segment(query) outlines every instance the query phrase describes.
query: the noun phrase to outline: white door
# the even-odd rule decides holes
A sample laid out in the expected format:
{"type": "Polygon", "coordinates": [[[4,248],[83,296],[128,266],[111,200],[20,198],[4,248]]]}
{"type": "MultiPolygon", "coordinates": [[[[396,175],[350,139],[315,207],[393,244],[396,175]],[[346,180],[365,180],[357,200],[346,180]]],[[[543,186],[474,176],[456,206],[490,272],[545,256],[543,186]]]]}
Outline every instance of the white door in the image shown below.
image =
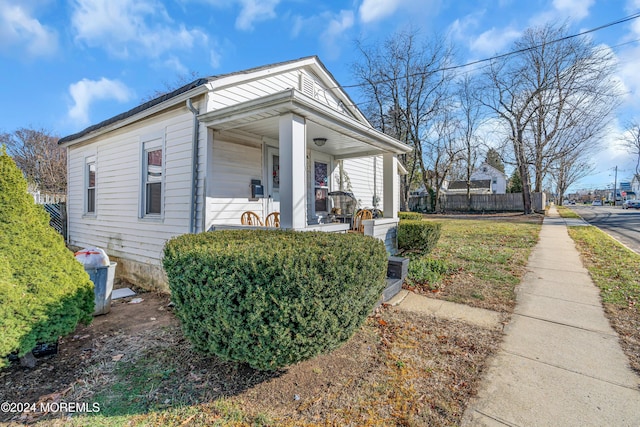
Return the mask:
{"type": "Polygon", "coordinates": [[[266,197],[267,204],[266,209],[265,216],[272,212],[280,212],[280,197],[279,193],[280,185],[280,167],[279,150],[268,146],[267,153],[267,165],[266,188],[267,192],[266,197]]]}

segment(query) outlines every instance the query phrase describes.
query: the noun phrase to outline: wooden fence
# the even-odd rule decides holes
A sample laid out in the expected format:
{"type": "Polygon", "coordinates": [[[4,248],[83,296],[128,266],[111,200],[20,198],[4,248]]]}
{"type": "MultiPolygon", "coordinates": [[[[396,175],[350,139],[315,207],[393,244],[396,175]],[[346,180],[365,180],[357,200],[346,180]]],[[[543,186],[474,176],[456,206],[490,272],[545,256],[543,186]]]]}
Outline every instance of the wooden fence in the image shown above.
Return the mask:
{"type": "MultiPolygon", "coordinates": [[[[472,194],[469,200],[465,194],[445,195],[440,195],[440,210],[447,212],[495,212],[524,211],[522,193],[509,193],[507,194],[472,194]]],[[[412,196],[409,200],[409,207],[411,211],[429,212],[431,206],[429,196],[412,196]]],[[[532,209],[537,212],[544,211],[546,204],[546,193],[532,193],[532,209]]]]}

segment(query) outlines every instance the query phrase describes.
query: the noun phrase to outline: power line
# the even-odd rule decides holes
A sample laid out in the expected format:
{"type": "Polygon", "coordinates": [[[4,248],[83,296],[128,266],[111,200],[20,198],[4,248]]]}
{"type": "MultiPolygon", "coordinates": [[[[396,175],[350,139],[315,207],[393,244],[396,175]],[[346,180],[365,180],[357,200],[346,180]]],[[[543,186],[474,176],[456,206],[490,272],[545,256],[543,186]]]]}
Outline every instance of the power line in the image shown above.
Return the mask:
{"type": "MultiPolygon", "coordinates": [[[[512,51],[486,58],[458,65],[454,65],[440,68],[428,71],[430,73],[434,73],[454,70],[471,66],[523,53],[540,48],[546,45],[557,43],[588,34],[616,25],[636,19],[640,17],[640,12],[633,14],[594,28],[586,30],[581,32],[556,39],[549,42],[512,51]]],[[[374,84],[383,83],[403,78],[419,76],[428,72],[417,72],[396,78],[382,79],[373,83],[374,84]]],[[[358,83],[354,84],[340,86],[343,88],[351,88],[371,85],[372,83],[358,83]]],[[[626,44],[632,42],[628,42],[620,45],[626,44]]]]}

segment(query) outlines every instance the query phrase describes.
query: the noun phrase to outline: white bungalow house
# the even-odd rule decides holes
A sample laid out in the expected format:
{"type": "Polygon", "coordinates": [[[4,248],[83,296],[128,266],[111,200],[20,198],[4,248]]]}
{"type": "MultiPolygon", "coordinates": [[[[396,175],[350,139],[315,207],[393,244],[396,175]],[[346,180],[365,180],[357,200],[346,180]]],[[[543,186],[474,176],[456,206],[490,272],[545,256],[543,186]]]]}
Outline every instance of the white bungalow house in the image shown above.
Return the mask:
{"type": "Polygon", "coordinates": [[[473,181],[482,181],[491,180],[490,193],[497,194],[505,194],[507,186],[507,178],[506,174],[497,169],[485,162],[483,162],[479,167],[475,169],[470,178],[473,181]]]}
{"type": "Polygon", "coordinates": [[[353,192],[363,208],[378,204],[385,216],[365,222],[365,233],[383,239],[389,252],[394,253],[399,195],[397,155],[410,151],[407,146],[373,128],[318,58],[314,56],[234,73],[204,78],[60,140],[60,144],[68,148],[68,241],[72,247],[99,246],[118,264],[117,276],[144,287],[166,289],[166,279],[161,266],[163,246],[172,236],[240,225],[241,213],[251,210],[264,219],[271,212],[280,212],[281,229],[345,232],[350,224],[326,222],[330,208],[326,195],[335,189],[353,192]]]}

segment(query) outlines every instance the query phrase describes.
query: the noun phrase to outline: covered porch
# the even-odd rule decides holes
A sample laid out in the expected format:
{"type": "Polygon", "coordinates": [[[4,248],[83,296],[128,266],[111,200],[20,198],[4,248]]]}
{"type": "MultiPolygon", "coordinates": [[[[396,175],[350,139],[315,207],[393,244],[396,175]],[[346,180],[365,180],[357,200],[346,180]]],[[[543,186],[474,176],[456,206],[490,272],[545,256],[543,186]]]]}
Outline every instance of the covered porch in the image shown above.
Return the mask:
{"type": "Polygon", "coordinates": [[[291,89],[229,107],[218,109],[198,116],[199,122],[207,128],[207,142],[204,229],[241,227],[239,210],[254,210],[263,220],[270,212],[280,212],[280,228],[296,230],[316,230],[332,232],[346,232],[352,226],[348,221],[338,222],[329,195],[333,191],[352,191],[357,196],[358,208],[382,210],[382,217],[364,221],[364,233],[382,239],[391,253],[396,251],[395,233],[398,220],[399,194],[398,172],[403,170],[396,157],[411,150],[406,145],[374,129],[361,117],[355,117],[346,109],[323,100],[314,98],[295,89],[291,89]],[[220,163],[220,159],[222,154],[225,164],[220,163]]]}

